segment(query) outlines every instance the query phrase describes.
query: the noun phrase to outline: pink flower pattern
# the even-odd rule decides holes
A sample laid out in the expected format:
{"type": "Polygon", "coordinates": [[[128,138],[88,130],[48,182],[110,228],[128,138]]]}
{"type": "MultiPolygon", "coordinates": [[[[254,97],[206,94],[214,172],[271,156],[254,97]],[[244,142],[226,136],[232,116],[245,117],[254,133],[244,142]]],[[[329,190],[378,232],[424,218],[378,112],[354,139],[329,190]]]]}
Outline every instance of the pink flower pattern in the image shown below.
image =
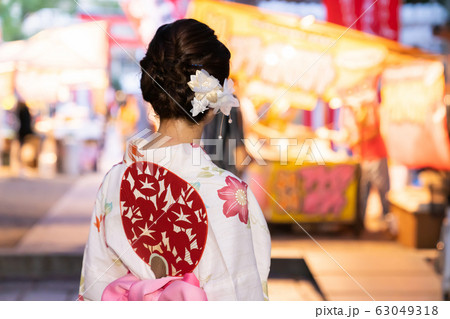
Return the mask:
{"type": "Polygon", "coordinates": [[[244,182],[240,181],[233,177],[229,176],[225,178],[226,186],[218,190],[218,195],[220,199],[225,200],[223,207],[223,211],[224,215],[229,218],[239,214],[239,219],[242,223],[247,224],[248,220],[248,212],[247,189],[248,185],[244,182]]]}

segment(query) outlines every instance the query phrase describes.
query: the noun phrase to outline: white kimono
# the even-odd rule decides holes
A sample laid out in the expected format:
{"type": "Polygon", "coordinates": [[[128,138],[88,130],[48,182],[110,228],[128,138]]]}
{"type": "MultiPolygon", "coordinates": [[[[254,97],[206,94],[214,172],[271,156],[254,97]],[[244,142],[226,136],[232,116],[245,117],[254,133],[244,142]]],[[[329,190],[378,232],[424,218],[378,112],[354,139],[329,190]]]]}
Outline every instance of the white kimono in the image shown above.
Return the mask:
{"type": "Polygon", "coordinates": [[[253,194],[246,184],[232,174],[217,167],[201,147],[195,144],[181,144],[164,148],[141,150],[134,144],[129,144],[123,162],[114,166],[105,177],[97,195],[88,242],[85,249],[80,287],[80,298],[86,300],[100,300],[106,285],[130,272],[140,279],[155,279],[155,274],[150,266],[155,257],[164,265],[165,276],[180,276],[190,271],[197,277],[209,300],[268,300],[267,283],[270,265],[270,236],[264,216],[253,194]]]}

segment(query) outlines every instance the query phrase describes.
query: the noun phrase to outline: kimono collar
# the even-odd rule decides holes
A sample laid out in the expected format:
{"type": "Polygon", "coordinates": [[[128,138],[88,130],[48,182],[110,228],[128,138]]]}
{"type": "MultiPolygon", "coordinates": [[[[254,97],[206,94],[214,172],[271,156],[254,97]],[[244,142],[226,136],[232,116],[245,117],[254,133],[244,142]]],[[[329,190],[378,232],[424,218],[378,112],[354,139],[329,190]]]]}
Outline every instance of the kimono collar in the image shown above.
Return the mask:
{"type": "Polygon", "coordinates": [[[210,157],[199,144],[191,143],[184,143],[165,147],[144,149],[140,146],[145,146],[146,142],[144,139],[137,138],[128,142],[125,154],[124,155],[124,163],[128,166],[135,162],[144,161],[155,163],[162,166],[174,168],[181,168],[185,169],[190,166],[194,167],[198,166],[201,167],[213,165],[210,157]]]}

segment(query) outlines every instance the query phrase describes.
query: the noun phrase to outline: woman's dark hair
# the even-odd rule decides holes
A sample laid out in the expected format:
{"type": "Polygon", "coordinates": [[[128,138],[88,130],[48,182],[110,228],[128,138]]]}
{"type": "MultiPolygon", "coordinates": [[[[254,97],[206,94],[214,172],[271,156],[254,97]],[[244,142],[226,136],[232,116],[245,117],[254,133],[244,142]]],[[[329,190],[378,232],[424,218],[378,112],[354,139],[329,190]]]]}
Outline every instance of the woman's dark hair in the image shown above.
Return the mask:
{"type": "MultiPolygon", "coordinates": [[[[217,38],[213,30],[205,24],[193,19],[182,19],[160,27],[150,43],[145,56],[139,63],[142,69],[141,82],[141,88],[144,100],[150,103],[160,119],[185,119],[194,123],[191,117],[192,101],[194,97],[194,93],[187,84],[190,80],[190,75],[194,75],[197,70],[203,69],[218,79],[222,85],[229,74],[229,61],[231,56],[229,50],[217,38]]],[[[206,112],[193,117],[198,123],[205,117],[206,112]]]]}

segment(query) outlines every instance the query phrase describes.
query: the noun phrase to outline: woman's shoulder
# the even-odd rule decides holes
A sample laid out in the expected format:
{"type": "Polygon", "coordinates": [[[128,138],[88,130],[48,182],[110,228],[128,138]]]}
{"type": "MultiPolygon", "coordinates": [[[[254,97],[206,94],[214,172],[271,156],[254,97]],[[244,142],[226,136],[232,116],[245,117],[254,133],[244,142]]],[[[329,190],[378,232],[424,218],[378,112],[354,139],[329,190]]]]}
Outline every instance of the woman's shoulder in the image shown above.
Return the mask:
{"type": "Polygon", "coordinates": [[[109,170],[104,176],[101,184],[99,188],[99,190],[105,189],[107,185],[108,185],[112,183],[114,184],[118,181],[115,180],[121,179],[126,167],[126,166],[123,161],[120,162],[112,166],[109,170]]]}
{"type": "Polygon", "coordinates": [[[220,168],[213,164],[201,168],[196,181],[193,185],[199,192],[208,208],[221,210],[226,218],[236,219],[245,224],[248,222],[248,207],[247,184],[234,174],[226,170],[220,168]]]}
{"type": "Polygon", "coordinates": [[[219,167],[212,162],[208,165],[202,166],[198,171],[195,177],[200,182],[204,184],[218,185],[225,184],[234,183],[238,183],[247,185],[243,180],[230,171],[219,167]]]}

